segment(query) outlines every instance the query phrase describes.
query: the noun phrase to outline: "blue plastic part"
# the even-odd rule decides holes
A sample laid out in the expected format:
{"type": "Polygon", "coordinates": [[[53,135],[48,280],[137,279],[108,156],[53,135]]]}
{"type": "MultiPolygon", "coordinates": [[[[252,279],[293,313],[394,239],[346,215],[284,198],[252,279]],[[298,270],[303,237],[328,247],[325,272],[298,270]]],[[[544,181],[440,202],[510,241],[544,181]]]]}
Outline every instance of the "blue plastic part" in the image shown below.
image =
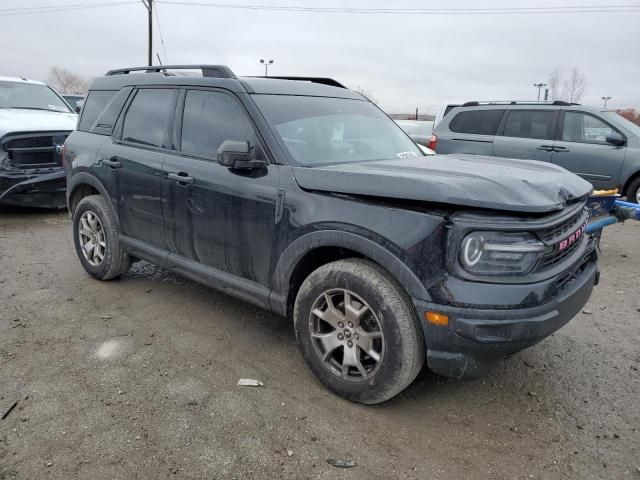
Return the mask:
{"type": "Polygon", "coordinates": [[[586,233],[592,233],[596,231],[600,230],[606,226],[614,224],[618,222],[617,218],[613,216],[608,216],[595,221],[586,225],[586,233]]]}
{"type": "Polygon", "coordinates": [[[633,203],[619,200],[615,200],[615,206],[625,207],[632,208],[640,210],[640,204],[633,203]]]}

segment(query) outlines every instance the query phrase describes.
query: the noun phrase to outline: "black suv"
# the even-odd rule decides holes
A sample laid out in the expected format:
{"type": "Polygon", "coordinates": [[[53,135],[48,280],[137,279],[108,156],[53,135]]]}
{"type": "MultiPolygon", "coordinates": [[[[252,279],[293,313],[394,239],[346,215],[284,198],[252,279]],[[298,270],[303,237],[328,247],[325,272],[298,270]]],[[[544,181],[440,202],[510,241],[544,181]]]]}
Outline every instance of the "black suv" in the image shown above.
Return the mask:
{"type": "Polygon", "coordinates": [[[92,83],[77,129],[65,143],[64,155],[76,253],[88,274],[105,281],[122,275],[140,258],[292,319],[299,344],[308,365],[325,385],[347,399],[374,404],[395,396],[411,383],[425,362],[439,374],[460,378],[477,376],[501,358],[540,341],[571,319],[584,305],[598,279],[596,241],[584,233],[588,214],[584,205],[592,187],[577,176],[551,164],[465,155],[427,157],[391,119],[365,98],[328,78],[238,78],[225,66],[165,66],[113,70],[92,83]],[[202,75],[184,75],[185,68],[198,69],[202,75]]]}

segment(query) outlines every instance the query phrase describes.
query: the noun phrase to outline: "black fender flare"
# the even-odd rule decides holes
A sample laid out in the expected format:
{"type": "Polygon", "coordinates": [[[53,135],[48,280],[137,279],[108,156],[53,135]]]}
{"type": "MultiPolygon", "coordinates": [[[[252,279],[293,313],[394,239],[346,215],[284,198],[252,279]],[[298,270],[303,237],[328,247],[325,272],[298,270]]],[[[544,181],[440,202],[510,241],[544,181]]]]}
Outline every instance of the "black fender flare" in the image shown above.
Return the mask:
{"type": "Polygon", "coordinates": [[[77,189],[84,185],[89,185],[96,189],[104,197],[115,213],[116,220],[119,222],[117,211],[112,203],[111,198],[107,190],[101,182],[92,174],[85,172],[80,172],[75,174],[68,180],[67,191],[67,206],[70,213],[72,215],[71,209],[70,200],[77,189]]]}
{"type": "Polygon", "coordinates": [[[431,298],[423,284],[407,265],[391,252],[373,241],[353,233],[335,230],[324,230],[308,233],[298,238],[288,245],[280,257],[274,270],[273,279],[273,292],[279,297],[281,302],[286,302],[289,292],[289,285],[291,277],[300,260],[309,252],[319,247],[335,247],[348,249],[356,252],[376,263],[388,271],[407,292],[412,297],[428,301],[431,298]]]}

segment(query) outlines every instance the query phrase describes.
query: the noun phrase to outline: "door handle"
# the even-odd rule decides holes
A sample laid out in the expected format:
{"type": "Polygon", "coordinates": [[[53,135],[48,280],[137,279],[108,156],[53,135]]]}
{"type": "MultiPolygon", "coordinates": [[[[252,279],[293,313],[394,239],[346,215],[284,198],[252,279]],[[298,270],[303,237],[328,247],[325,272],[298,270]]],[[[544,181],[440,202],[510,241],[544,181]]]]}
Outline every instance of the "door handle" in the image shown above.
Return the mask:
{"type": "Polygon", "coordinates": [[[194,182],[194,178],[190,176],[189,175],[189,174],[185,172],[178,172],[176,173],[172,172],[167,174],[167,177],[171,180],[175,181],[182,185],[186,185],[193,184],[194,182]]]}
{"type": "Polygon", "coordinates": [[[114,156],[113,156],[108,159],[103,159],[102,162],[103,163],[108,166],[112,168],[120,168],[122,165],[120,161],[120,157],[114,156]]]}
{"type": "Polygon", "coordinates": [[[567,152],[571,151],[566,147],[562,146],[557,146],[555,147],[554,148],[554,152],[567,152]]]}
{"type": "Polygon", "coordinates": [[[547,151],[548,152],[552,152],[554,149],[554,147],[550,145],[542,145],[538,147],[537,146],[537,150],[547,151]]]}

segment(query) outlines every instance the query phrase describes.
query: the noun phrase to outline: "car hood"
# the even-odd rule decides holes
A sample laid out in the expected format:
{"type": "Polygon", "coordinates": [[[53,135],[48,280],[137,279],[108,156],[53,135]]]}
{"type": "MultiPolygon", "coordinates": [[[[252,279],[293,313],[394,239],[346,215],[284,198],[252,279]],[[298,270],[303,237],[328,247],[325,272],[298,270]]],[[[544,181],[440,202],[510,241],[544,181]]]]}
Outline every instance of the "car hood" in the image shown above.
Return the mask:
{"type": "Polygon", "coordinates": [[[76,129],[77,118],[77,114],[39,110],[14,109],[0,109],[0,138],[8,133],[17,132],[44,131],[69,131],[76,129]]]}
{"type": "Polygon", "coordinates": [[[562,209],[569,202],[589,194],[592,189],[591,184],[565,169],[546,162],[507,159],[475,155],[435,155],[428,157],[360,162],[329,166],[307,167],[294,167],[295,178],[302,188],[310,190],[440,203],[462,206],[520,212],[542,213],[562,209]]]}

